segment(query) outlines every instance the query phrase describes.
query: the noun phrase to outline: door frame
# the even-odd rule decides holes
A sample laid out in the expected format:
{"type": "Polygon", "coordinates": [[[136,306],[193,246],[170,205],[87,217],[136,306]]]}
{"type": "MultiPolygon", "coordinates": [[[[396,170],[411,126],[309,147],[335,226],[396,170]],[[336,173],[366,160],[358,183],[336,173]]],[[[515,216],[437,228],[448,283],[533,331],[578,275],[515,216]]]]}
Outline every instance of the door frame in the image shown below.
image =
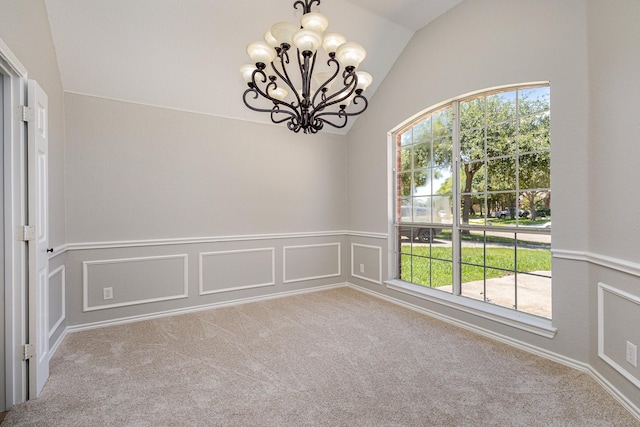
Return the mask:
{"type": "Polygon", "coordinates": [[[27,223],[26,137],[27,135],[26,124],[19,113],[20,106],[26,105],[27,83],[27,70],[0,38],[0,72],[4,77],[4,99],[0,101],[4,103],[4,134],[2,138],[4,154],[4,201],[5,221],[3,225],[5,232],[5,275],[4,279],[5,305],[5,346],[5,385],[5,401],[7,409],[27,400],[27,364],[20,355],[20,351],[27,342],[27,250],[27,243],[17,239],[17,229],[27,223]]]}

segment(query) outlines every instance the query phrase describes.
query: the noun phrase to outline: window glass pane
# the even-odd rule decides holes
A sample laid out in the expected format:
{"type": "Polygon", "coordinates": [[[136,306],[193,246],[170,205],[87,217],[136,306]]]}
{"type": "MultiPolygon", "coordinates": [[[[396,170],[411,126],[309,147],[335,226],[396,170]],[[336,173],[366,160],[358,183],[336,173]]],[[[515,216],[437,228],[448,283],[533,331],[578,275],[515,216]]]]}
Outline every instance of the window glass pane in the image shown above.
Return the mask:
{"type": "Polygon", "coordinates": [[[453,282],[452,273],[453,271],[452,266],[452,262],[448,261],[442,261],[433,259],[431,263],[431,286],[435,288],[446,286],[451,287],[453,282]]]}
{"type": "Polygon", "coordinates": [[[485,151],[484,152],[485,129],[482,128],[466,132],[460,133],[460,159],[464,162],[470,162],[484,159],[485,151]]]}
{"type": "Polygon", "coordinates": [[[412,164],[412,153],[411,146],[407,147],[404,147],[398,150],[399,159],[398,159],[397,163],[400,169],[398,172],[411,170],[412,164]]]}
{"type": "Polygon", "coordinates": [[[436,113],[432,117],[432,134],[434,139],[452,134],[452,111],[451,107],[436,113]]]}
{"type": "Polygon", "coordinates": [[[452,224],[453,219],[452,210],[452,202],[453,204],[452,196],[448,195],[443,196],[432,196],[432,210],[433,214],[432,217],[434,223],[448,224],[452,224]]]}
{"type": "Polygon", "coordinates": [[[516,111],[516,94],[515,90],[510,92],[504,92],[491,95],[486,97],[487,111],[487,123],[493,123],[500,122],[514,118],[516,111]]]}
{"type": "Polygon", "coordinates": [[[416,144],[430,141],[431,137],[431,117],[429,117],[416,124],[413,128],[413,143],[416,144]]]}
{"type": "Polygon", "coordinates": [[[466,101],[460,103],[460,128],[462,132],[472,129],[484,127],[485,123],[485,97],[483,96],[478,98],[466,101]]]}
{"type": "Polygon", "coordinates": [[[413,194],[418,195],[431,194],[430,176],[428,175],[426,170],[420,170],[414,172],[414,178],[413,182],[414,188],[413,194]]]}
{"type": "Polygon", "coordinates": [[[425,168],[431,165],[431,142],[423,143],[414,146],[414,160],[413,167],[417,169],[420,168],[425,168]]]}
{"type": "Polygon", "coordinates": [[[483,301],[485,296],[484,281],[484,275],[485,271],[484,267],[480,267],[462,264],[461,269],[461,295],[471,298],[483,301]]]}
{"type": "Polygon", "coordinates": [[[552,282],[550,277],[537,276],[528,274],[517,273],[517,309],[523,311],[547,318],[551,318],[552,296],[551,288],[552,282]]]}
{"type": "MultiPolygon", "coordinates": [[[[434,237],[439,231],[438,229],[434,229],[430,227],[423,227],[421,228],[417,228],[414,232],[414,236],[417,242],[422,243],[426,243],[431,242],[434,237]]],[[[423,253],[422,249],[419,253],[423,253]]]]}
{"type": "Polygon", "coordinates": [[[461,263],[471,264],[484,267],[485,263],[484,231],[468,230],[463,232],[461,242],[461,263]]]}
{"type": "Polygon", "coordinates": [[[412,281],[412,257],[407,254],[402,254],[400,257],[400,263],[399,267],[398,276],[401,280],[404,280],[410,282],[412,281]]]}
{"type": "Polygon", "coordinates": [[[401,253],[410,254],[412,249],[411,241],[413,240],[413,234],[414,232],[412,227],[406,226],[397,227],[401,235],[400,241],[400,248],[399,250],[401,253]]]}
{"type": "Polygon", "coordinates": [[[518,166],[519,170],[519,189],[535,189],[548,188],[550,185],[550,152],[540,152],[519,156],[519,162],[518,166]]]}
{"type": "Polygon", "coordinates": [[[430,286],[431,280],[431,259],[426,257],[414,256],[412,263],[412,282],[421,285],[426,286],[430,286]]]}
{"type": "Polygon", "coordinates": [[[550,109],[550,87],[538,87],[536,88],[529,88],[518,90],[518,101],[519,113],[521,116],[533,114],[542,111],[550,109]]]}
{"type": "Polygon", "coordinates": [[[518,138],[518,142],[519,150],[521,153],[533,151],[548,150],[550,149],[550,116],[548,112],[542,114],[522,118],[519,123],[518,138]]]}
{"type": "Polygon", "coordinates": [[[488,191],[494,191],[515,190],[516,188],[515,174],[516,170],[516,166],[515,157],[508,157],[504,158],[492,159],[487,161],[487,187],[488,191]]]}
{"type": "Polygon", "coordinates": [[[399,221],[404,222],[410,222],[412,219],[412,203],[410,197],[402,197],[400,200],[399,221]]]}
{"type": "Polygon", "coordinates": [[[540,275],[551,276],[551,237],[549,234],[517,233],[517,271],[522,272],[531,273],[540,275]]]}
{"type": "Polygon", "coordinates": [[[485,225],[487,213],[485,202],[486,194],[482,193],[476,193],[474,194],[468,194],[461,196],[461,222],[465,224],[476,225],[485,225]]]}
{"type": "Polygon", "coordinates": [[[453,189],[451,188],[452,182],[452,171],[450,166],[446,166],[442,167],[437,167],[432,169],[433,190],[434,190],[436,194],[451,194],[453,189]]]}
{"type": "Polygon", "coordinates": [[[485,170],[484,161],[468,163],[462,163],[460,175],[460,192],[463,193],[472,193],[470,192],[479,193],[485,191],[485,170]]]}
{"type": "Polygon", "coordinates": [[[492,218],[490,221],[492,225],[504,225],[515,226],[518,218],[518,210],[516,207],[518,199],[516,193],[497,193],[488,195],[491,205],[495,208],[491,213],[492,218]]]}
{"type": "Polygon", "coordinates": [[[511,154],[515,154],[516,150],[515,135],[516,137],[516,122],[512,120],[487,127],[487,158],[496,157],[511,154]]]}
{"type": "Polygon", "coordinates": [[[523,208],[527,213],[528,220],[527,225],[533,225],[545,228],[551,229],[551,192],[547,190],[542,191],[523,191],[521,194],[521,204],[523,208]]]}
{"type": "Polygon", "coordinates": [[[413,131],[409,130],[400,135],[401,145],[401,146],[405,146],[411,144],[412,144],[412,132],[413,131]]]}
{"type": "Polygon", "coordinates": [[[413,200],[413,222],[431,222],[431,196],[424,196],[422,197],[415,197],[413,200]]]}
{"type": "Polygon", "coordinates": [[[513,309],[516,308],[516,302],[515,300],[516,290],[515,286],[516,282],[515,273],[510,273],[499,270],[487,268],[486,271],[486,293],[485,297],[487,302],[513,309]]]}
{"type": "Polygon", "coordinates": [[[451,136],[447,136],[449,137],[440,138],[433,141],[433,159],[434,165],[440,167],[447,166],[451,166],[452,156],[452,140],[451,136]]]}
{"type": "Polygon", "coordinates": [[[398,174],[399,195],[402,196],[410,196],[411,194],[411,175],[410,171],[405,173],[400,173],[398,174]]]}
{"type": "Polygon", "coordinates": [[[431,256],[438,259],[443,260],[453,260],[452,251],[451,233],[451,229],[447,229],[445,233],[439,229],[432,229],[433,237],[431,244],[431,256]]]}
{"type": "Polygon", "coordinates": [[[418,228],[404,225],[399,227],[402,247],[402,253],[411,253],[413,249],[412,243],[417,238],[418,232],[418,228]]]}
{"type": "Polygon", "coordinates": [[[508,270],[515,271],[515,237],[514,233],[505,233],[501,232],[487,231],[486,234],[486,265],[489,267],[508,270]]]}

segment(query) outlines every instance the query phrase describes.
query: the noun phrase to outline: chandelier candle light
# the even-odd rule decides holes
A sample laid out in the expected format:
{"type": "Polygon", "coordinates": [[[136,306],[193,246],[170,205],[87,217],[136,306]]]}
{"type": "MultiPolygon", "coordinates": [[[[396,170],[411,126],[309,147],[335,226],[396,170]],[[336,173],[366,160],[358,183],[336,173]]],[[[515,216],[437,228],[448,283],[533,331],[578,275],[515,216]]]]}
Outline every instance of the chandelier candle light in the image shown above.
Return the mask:
{"type": "Polygon", "coordinates": [[[345,127],[349,116],[359,115],[366,110],[369,101],[361,94],[373,82],[370,73],[355,70],[367,55],[365,49],[358,43],[346,41],[345,37],[336,33],[323,34],[329,25],[327,17],[310,9],[313,4],[320,5],[320,0],[298,0],[293,4],[295,10],[302,5],[303,11],[299,26],[286,22],[275,23],[264,35],[265,41],[251,42],[247,47],[247,53],[255,65],[244,65],[239,69],[249,87],[243,94],[243,100],[246,106],[255,111],[270,113],[272,122],[276,124],[286,122],[288,128],[294,132],[317,133],[326,124],[339,128],[345,127]],[[320,46],[328,54],[327,67],[320,66],[320,71],[315,69],[320,46]],[[297,62],[300,74],[293,73],[290,56],[294,56],[292,47],[297,48],[293,61],[297,62]],[[267,106],[253,106],[252,102],[261,103],[267,106]],[[350,111],[345,110],[352,104],[350,111]]]}

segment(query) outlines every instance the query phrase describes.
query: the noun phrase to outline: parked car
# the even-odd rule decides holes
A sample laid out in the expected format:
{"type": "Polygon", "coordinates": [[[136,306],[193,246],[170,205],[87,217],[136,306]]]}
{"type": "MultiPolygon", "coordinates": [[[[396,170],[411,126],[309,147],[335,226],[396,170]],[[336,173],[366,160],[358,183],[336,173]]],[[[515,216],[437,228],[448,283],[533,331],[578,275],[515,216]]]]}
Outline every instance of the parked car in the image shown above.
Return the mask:
{"type": "Polygon", "coordinates": [[[410,239],[416,240],[420,242],[427,243],[431,241],[438,234],[442,231],[442,229],[436,228],[424,228],[410,227],[400,227],[400,234],[402,237],[406,237],[410,239]]]}
{"type": "MultiPolygon", "coordinates": [[[[494,217],[504,219],[508,217],[511,217],[511,209],[505,209],[503,210],[494,212],[494,217]]],[[[521,218],[525,218],[529,216],[529,211],[528,211],[520,209],[518,211],[518,216],[521,218]]]]}

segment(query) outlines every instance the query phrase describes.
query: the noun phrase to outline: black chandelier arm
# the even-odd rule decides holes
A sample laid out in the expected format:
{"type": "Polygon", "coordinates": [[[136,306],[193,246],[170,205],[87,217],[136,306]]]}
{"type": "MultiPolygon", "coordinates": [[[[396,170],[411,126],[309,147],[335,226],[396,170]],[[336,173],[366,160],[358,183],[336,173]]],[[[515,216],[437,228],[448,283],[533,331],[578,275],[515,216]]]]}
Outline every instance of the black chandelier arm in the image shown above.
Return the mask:
{"type": "MultiPolygon", "coordinates": [[[[282,61],[280,61],[282,68],[282,74],[277,68],[273,61],[271,64],[272,68],[278,77],[283,80],[285,84],[289,87],[295,96],[299,106],[301,104],[301,100],[299,95],[288,74],[287,69],[284,64],[285,64],[284,58],[285,54],[287,59],[286,63],[289,63],[288,55],[287,51],[283,49],[278,55],[282,61]]],[[[296,108],[292,103],[291,108],[295,109],[296,108]]]]}
{"type": "Polygon", "coordinates": [[[274,123],[278,124],[291,119],[291,117],[300,117],[296,110],[290,104],[277,100],[267,97],[260,91],[255,88],[248,88],[243,95],[243,101],[246,106],[252,110],[259,112],[265,112],[271,114],[271,119],[274,123]],[[274,106],[270,108],[266,108],[256,107],[252,106],[247,100],[247,95],[252,94],[253,99],[257,99],[261,96],[273,102],[274,102],[274,106]],[[281,119],[274,119],[273,113],[279,113],[288,115],[288,117],[281,119]],[[279,104],[283,105],[291,109],[291,111],[280,109],[279,104]]]}
{"type": "MultiPolygon", "coordinates": [[[[310,102],[309,96],[310,98],[311,94],[311,79],[313,75],[314,70],[317,56],[317,52],[314,52],[311,60],[311,64],[309,67],[309,57],[303,54],[304,60],[304,65],[300,61],[300,53],[298,49],[298,61],[302,78],[302,85],[303,97],[306,92],[307,98],[304,99],[310,102]]],[[[311,107],[310,103],[307,107],[311,107]]]]}
{"type": "Polygon", "coordinates": [[[273,108],[265,108],[255,107],[250,104],[247,100],[247,95],[251,94],[253,95],[253,99],[258,99],[261,93],[254,88],[249,88],[244,92],[243,97],[243,101],[247,107],[251,109],[252,110],[259,112],[268,112],[268,113],[272,112],[273,108]]]}
{"type": "Polygon", "coordinates": [[[311,12],[311,8],[314,3],[318,5],[319,7],[320,3],[320,0],[298,0],[294,2],[294,9],[298,9],[298,5],[302,6],[304,14],[309,13],[311,12]]]}
{"type": "Polygon", "coordinates": [[[333,105],[339,105],[351,96],[356,90],[358,81],[357,76],[354,70],[349,71],[344,69],[343,74],[343,81],[344,87],[338,91],[329,96],[323,97],[323,101],[313,108],[312,114],[318,111],[321,111],[326,108],[333,105]]]}
{"type": "MultiPolygon", "coordinates": [[[[265,87],[264,92],[260,87],[255,80],[255,75],[259,73],[263,76],[262,83],[266,82],[266,75],[262,69],[259,68],[253,71],[252,80],[249,90],[255,91],[254,99],[257,99],[259,95],[266,99],[271,101],[276,105],[283,105],[289,108],[293,111],[297,113],[296,108],[293,103],[287,103],[273,97],[269,94],[270,88],[273,89],[277,88],[276,78],[273,76],[270,77],[270,81],[265,87]]],[[[264,110],[259,111],[267,112],[272,111],[269,109],[264,110]]],[[[244,104],[247,104],[246,99],[244,104]]],[[[292,86],[289,84],[290,88],[292,86]]],[[[246,91],[245,96],[246,98],[246,91]]],[[[272,65],[273,68],[273,62],[272,65]]]]}
{"type": "MultiPolygon", "coordinates": [[[[275,104],[279,101],[268,95],[269,88],[270,86],[277,87],[276,83],[272,81],[266,85],[264,90],[263,90],[256,84],[254,79],[252,83],[252,87],[249,89],[252,90],[255,94],[254,99],[258,99],[258,96],[262,96],[264,98],[273,102],[275,104]]],[[[270,109],[266,110],[262,110],[265,111],[270,111],[270,109]]]]}
{"type": "Polygon", "coordinates": [[[297,133],[302,129],[302,126],[298,117],[293,117],[288,121],[287,125],[288,129],[297,133]]]}
{"type": "Polygon", "coordinates": [[[359,115],[365,111],[368,107],[368,101],[365,96],[360,95],[356,95],[353,99],[352,104],[357,105],[359,100],[362,100],[364,103],[363,107],[360,110],[352,112],[348,112],[344,111],[343,114],[349,117],[359,115]]]}
{"type": "Polygon", "coordinates": [[[311,113],[313,115],[324,110],[328,107],[335,105],[339,105],[339,106],[355,92],[355,84],[351,86],[346,86],[338,91],[327,97],[321,102],[316,106],[315,105],[311,113]]]}
{"type": "Polygon", "coordinates": [[[322,112],[314,116],[316,119],[321,120],[330,125],[337,128],[342,128],[346,126],[348,118],[349,117],[358,115],[365,111],[368,107],[368,101],[364,96],[360,95],[356,95],[353,100],[353,104],[356,105],[358,104],[358,99],[364,101],[364,105],[360,110],[353,112],[347,112],[343,109],[341,109],[337,112],[322,112]],[[324,118],[328,116],[332,116],[340,118],[344,118],[344,122],[339,125],[334,123],[326,118],[324,118]]]}
{"type": "Polygon", "coordinates": [[[311,105],[314,106],[314,112],[315,110],[317,96],[321,93],[323,94],[321,98],[322,99],[321,104],[327,101],[326,91],[322,91],[326,86],[336,78],[340,70],[340,66],[338,61],[332,56],[327,62],[327,65],[331,67],[332,63],[336,65],[336,69],[332,76],[319,87],[315,93],[312,99],[311,105]]]}
{"type": "Polygon", "coordinates": [[[281,110],[277,104],[269,111],[271,112],[270,117],[273,123],[278,124],[282,123],[286,121],[290,121],[299,118],[299,114],[295,110],[289,111],[285,110],[281,110]],[[288,116],[280,119],[275,118],[274,114],[285,114],[288,116]]]}
{"type": "MultiPolygon", "coordinates": [[[[316,116],[316,120],[322,122],[323,124],[327,124],[336,128],[343,128],[346,126],[348,118],[345,114],[340,114],[340,112],[330,112],[326,113],[322,113],[324,117],[320,117],[316,116]],[[325,117],[328,116],[335,116],[339,118],[343,118],[344,120],[342,124],[337,124],[326,118],[325,117]]],[[[342,113],[345,110],[341,110],[342,113]]]]}

